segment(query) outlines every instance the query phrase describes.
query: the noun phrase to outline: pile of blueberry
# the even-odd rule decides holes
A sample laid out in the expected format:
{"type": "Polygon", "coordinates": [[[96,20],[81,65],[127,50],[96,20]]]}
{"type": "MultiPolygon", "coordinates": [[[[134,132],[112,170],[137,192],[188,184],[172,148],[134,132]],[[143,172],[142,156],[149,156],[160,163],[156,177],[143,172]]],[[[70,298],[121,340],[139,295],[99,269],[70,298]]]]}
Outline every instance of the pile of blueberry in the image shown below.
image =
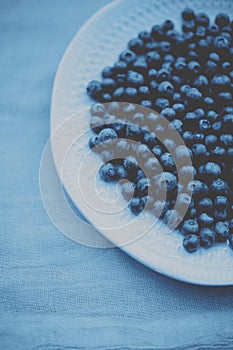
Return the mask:
{"type": "Polygon", "coordinates": [[[195,252],[200,246],[211,247],[217,242],[227,242],[233,250],[233,200],[232,196],[233,186],[233,106],[232,102],[233,82],[233,23],[226,14],[218,14],[213,25],[205,13],[196,14],[188,8],[182,12],[182,32],[175,31],[173,21],[167,20],[161,25],[154,25],[150,32],[146,31],[140,32],[137,38],[130,40],[127,50],[123,51],[114,66],[105,67],[102,72],[102,81],[91,81],[86,88],[89,96],[98,102],[91,107],[91,127],[95,134],[89,141],[90,148],[100,153],[105,164],[100,168],[100,175],[103,180],[109,182],[124,179],[131,180],[122,184],[122,194],[129,202],[129,207],[134,215],[138,215],[144,208],[149,209],[166,223],[171,216],[179,217],[179,211],[174,212],[174,204],[190,202],[187,213],[179,226],[180,232],[184,235],[183,246],[189,252],[195,252]],[[159,121],[159,114],[167,118],[171,127],[181,135],[192,161],[192,165],[186,163],[184,146],[176,145],[173,139],[167,137],[162,144],[157,137],[165,132],[159,121]],[[183,163],[180,173],[185,183],[185,177],[191,173],[195,179],[185,184],[177,197],[180,184],[177,179],[176,159],[182,159],[183,163]],[[166,189],[166,199],[157,199],[158,191],[160,195],[166,189]],[[150,177],[146,176],[139,164],[141,160],[150,177]],[[167,149],[174,149],[173,157],[167,149]],[[145,107],[149,108],[151,112],[145,113],[145,107]],[[135,141],[132,145],[127,140],[135,141]],[[142,106],[142,110],[138,109],[138,105],[142,106]]]}

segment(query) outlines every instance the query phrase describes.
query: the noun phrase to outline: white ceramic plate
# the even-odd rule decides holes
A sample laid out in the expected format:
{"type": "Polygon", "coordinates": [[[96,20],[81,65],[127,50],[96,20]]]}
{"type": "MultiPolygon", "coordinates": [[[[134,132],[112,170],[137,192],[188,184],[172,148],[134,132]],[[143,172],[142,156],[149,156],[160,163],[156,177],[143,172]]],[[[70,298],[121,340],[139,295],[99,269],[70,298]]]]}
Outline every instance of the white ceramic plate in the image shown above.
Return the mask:
{"type": "Polygon", "coordinates": [[[62,123],[66,122],[52,141],[54,161],[65,188],[73,201],[88,220],[106,237],[117,245],[121,246],[130,255],[144,264],[157,271],[168,276],[187,282],[205,285],[233,285],[233,252],[225,245],[217,246],[208,250],[200,250],[193,254],[187,254],[181,246],[182,238],[178,233],[164,234],[162,226],[157,225],[153,226],[153,221],[149,214],[143,214],[132,221],[132,216],[128,209],[120,210],[126,204],[120,196],[112,205],[116,213],[109,213],[109,201],[114,200],[116,194],[111,186],[95,179],[96,172],[101,163],[99,157],[88,149],[89,130],[89,119],[87,110],[93,102],[86,96],[86,87],[89,81],[98,78],[103,67],[114,63],[120,53],[126,46],[129,39],[136,36],[139,31],[152,28],[150,27],[167,19],[172,19],[178,29],[180,25],[180,14],[183,8],[187,6],[191,7],[197,12],[207,12],[211,19],[219,12],[232,13],[233,2],[229,0],[188,1],[180,0],[173,2],[169,0],[119,0],[111,3],[99,11],[85,24],[72,41],[65,53],[58,69],[54,86],[52,101],[51,118],[51,133],[62,123]],[[93,190],[96,184],[101,196],[105,198],[100,211],[93,210],[97,199],[93,198],[93,190]],[[81,177],[81,191],[77,184],[78,172],[81,177]],[[89,199],[94,203],[87,203],[89,199]],[[145,233],[140,238],[141,233],[145,233]]]}

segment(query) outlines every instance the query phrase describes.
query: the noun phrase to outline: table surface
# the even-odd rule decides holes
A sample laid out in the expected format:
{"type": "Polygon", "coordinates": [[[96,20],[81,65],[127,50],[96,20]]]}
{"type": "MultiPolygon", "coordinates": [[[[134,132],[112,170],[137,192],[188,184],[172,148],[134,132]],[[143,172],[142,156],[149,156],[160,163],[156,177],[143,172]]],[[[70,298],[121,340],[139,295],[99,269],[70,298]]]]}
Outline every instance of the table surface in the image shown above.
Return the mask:
{"type": "Polygon", "coordinates": [[[38,1],[20,0],[0,1],[0,36],[1,48],[0,63],[1,77],[0,84],[1,138],[0,158],[1,162],[0,183],[0,211],[1,215],[0,254],[0,349],[8,350],[106,349],[141,349],[145,350],[162,349],[233,349],[232,321],[233,317],[233,287],[199,287],[172,280],[156,273],[138,263],[118,249],[96,249],[83,246],[71,241],[60,233],[49,220],[41,200],[38,181],[40,160],[45,145],[49,136],[49,124],[52,87],[57,67],[64,51],[72,38],[86,20],[97,10],[110,1],[104,0],[68,0],[42,0],[38,1]]]}

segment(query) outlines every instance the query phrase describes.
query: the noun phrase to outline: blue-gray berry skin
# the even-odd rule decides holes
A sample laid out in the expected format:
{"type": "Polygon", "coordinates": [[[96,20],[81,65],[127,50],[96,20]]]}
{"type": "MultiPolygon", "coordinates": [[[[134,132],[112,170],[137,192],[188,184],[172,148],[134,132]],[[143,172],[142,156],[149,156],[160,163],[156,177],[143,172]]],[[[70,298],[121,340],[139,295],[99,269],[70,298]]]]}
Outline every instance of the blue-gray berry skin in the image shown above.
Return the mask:
{"type": "Polygon", "coordinates": [[[214,228],[214,230],[216,234],[216,238],[218,242],[225,242],[229,237],[229,223],[226,221],[220,221],[218,222],[217,222],[214,228]]]}
{"type": "Polygon", "coordinates": [[[101,179],[105,181],[106,182],[110,182],[115,180],[116,178],[116,173],[114,164],[108,163],[106,163],[102,165],[99,171],[99,172],[101,179]]]}
{"type": "Polygon", "coordinates": [[[185,236],[183,240],[183,246],[186,251],[190,253],[192,253],[196,251],[200,248],[200,237],[194,234],[190,234],[190,235],[185,236]]]}
{"type": "Polygon", "coordinates": [[[200,242],[201,246],[208,248],[214,245],[214,244],[216,240],[216,235],[215,231],[211,228],[209,227],[205,227],[200,230],[200,242]]]}
{"type": "Polygon", "coordinates": [[[189,220],[185,220],[182,225],[181,230],[181,231],[183,235],[198,234],[199,230],[199,226],[197,220],[193,219],[187,219],[189,220]]]}
{"type": "Polygon", "coordinates": [[[131,211],[134,215],[139,215],[143,210],[145,206],[145,203],[143,199],[138,197],[133,197],[130,202],[129,205],[129,207],[131,211]]]}
{"type": "Polygon", "coordinates": [[[212,226],[214,223],[214,219],[210,214],[206,213],[201,213],[199,217],[198,216],[198,221],[201,227],[212,227],[212,226]]]}

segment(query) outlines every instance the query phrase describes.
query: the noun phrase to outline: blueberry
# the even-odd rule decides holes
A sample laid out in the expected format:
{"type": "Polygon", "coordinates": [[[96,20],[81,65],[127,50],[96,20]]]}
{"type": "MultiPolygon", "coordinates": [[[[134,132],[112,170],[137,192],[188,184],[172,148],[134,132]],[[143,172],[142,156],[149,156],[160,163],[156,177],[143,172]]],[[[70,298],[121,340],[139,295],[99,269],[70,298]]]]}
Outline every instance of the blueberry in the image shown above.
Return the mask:
{"type": "Polygon", "coordinates": [[[126,50],[122,52],[119,57],[120,61],[123,61],[127,63],[133,63],[136,59],[136,54],[133,52],[129,50],[126,50]]]}
{"type": "Polygon", "coordinates": [[[153,104],[151,100],[147,99],[148,100],[144,100],[140,101],[140,105],[145,108],[149,108],[149,109],[153,107],[153,104]]]}
{"type": "Polygon", "coordinates": [[[166,108],[169,107],[169,103],[168,99],[162,98],[157,98],[155,101],[155,106],[157,111],[158,109],[158,112],[162,112],[160,111],[166,108]]]}
{"type": "Polygon", "coordinates": [[[117,164],[115,167],[116,177],[118,180],[125,179],[128,177],[128,174],[124,166],[120,164],[117,164]]]}
{"type": "Polygon", "coordinates": [[[163,27],[159,25],[156,25],[152,27],[151,32],[151,36],[156,40],[161,40],[163,38],[164,34],[163,27]]]}
{"type": "Polygon", "coordinates": [[[208,60],[205,64],[205,73],[209,78],[213,77],[216,73],[218,69],[218,64],[215,62],[211,60],[208,60]]]}
{"type": "Polygon", "coordinates": [[[196,114],[197,113],[192,112],[188,112],[184,117],[184,120],[183,118],[186,128],[191,128],[191,129],[196,127],[197,126],[198,118],[196,114]]]}
{"type": "Polygon", "coordinates": [[[183,181],[187,181],[187,180],[189,181],[191,177],[192,177],[196,176],[196,170],[193,166],[189,165],[184,165],[186,166],[182,166],[180,170],[180,175],[183,181]]]}
{"type": "Polygon", "coordinates": [[[172,108],[175,112],[175,115],[177,115],[177,117],[183,117],[183,116],[185,112],[185,105],[181,103],[175,103],[172,107],[172,108]]]}
{"type": "Polygon", "coordinates": [[[195,21],[198,26],[201,26],[208,27],[209,23],[209,17],[204,13],[198,13],[195,18],[195,21]]]}
{"type": "Polygon", "coordinates": [[[200,242],[201,246],[208,248],[214,245],[216,238],[216,234],[214,230],[208,227],[205,227],[201,229],[200,234],[200,242]]]}
{"type": "Polygon", "coordinates": [[[220,136],[220,140],[222,144],[226,147],[232,147],[233,145],[233,135],[231,134],[223,134],[220,136]]]}
{"type": "Polygon", "coordinates": [[[194,77],[198,75],[200,73],[201,67],[199,62],[195,61],[190,61],[187,66],[187,72],[190,77],[194,77]]]}
{"type": "Polygon", "coordinates": [[[94,116],[103,117],[106,111],[105,112],[105,108],[104,104],[100,103],[95,103],[97,104],[93,104],[90,109],[90,112],[92,116],[94,116]]]}
{"type": "Polygon", "coordinates": [[[183,97],[186,97],[187,93],[191,88],[189,85],[185,84],[180,87],[180,92],[183,97]]]}
{"type": "Polygon", "coordinates": [[[197,40],[198,40],[205,37],[206,35],[206,28],[203,26],[198,26],[196,29],[195,36],[197,40]]]}
{"type": "Polygon", "coordinates": [[[154,184],[155,188],[158,193],[163,193],[167,191],[169,192],[174,191],[177,187],[177,180],[176,176],[169,172],[165,172],[158,174],[153,177],[154,184]]]}
{"type": "Polygon", "coordinates": [[[124,61],[120,61],[116,62],[113,68],[113,71],[115,75],[119,74],[123,74],[127,72],[127,63],[124,61]]]}
{"type": "Polygon", "coordinates": [[[210,190],[216,195],[224,195],[228,193],[229,191],[229,189],[226,183],[223,179],[219,178],[215,180],[211,183],[210,190]]]}
{"type": "Polygon", "coordinates": [[[107,103],[107,102],[111,102],[112,100],[112,95],[108,93],[102,93],[101,98],[100,98],[102,102],[107,103]]]}
{"type": "Polygon", "coordinates": [[[206,90],[208,87],[209,83],[208,78],[204,75],[201,75],[197,76],[193,83],[194,87],[198,88],[199,90],[206,91],[206,90]]]}
{"type": "Polygon", "coordinates": [[[180,193],[177,197],[176,202],[176,206],[179,211],[181,210],[182,211],[188,207],[188,206],[193,207],[193,202],[191,196],[186,193],[180,193]]]}
{"type": "Polygon", "coordinates": [[[198,216],[198,221],[201,227],[211,227],[213,225],[214,221],[213,217],[211,216],[209,215],[211,214],[205,213],[201,213],[199,217],[198,216]]]}
{"type": "Polygon", "coordinates": [[[186,68],[186,63],[183,61],[181,61],[177,60],[174,64],[174,68],[175,74],[180,75],[181,75],[185,72],[186,68]]]}
{"type": "Polygon", "coordinates": [[[224,92],[220,92],[217,97],[217,102],[219,107],[223,108],[223,107],[228,105],[232,100],[232,95],[231,93],[227,91],[222,91],[224,92]]]}
{"type": "Polygon", "coordinates": [[[137,86],[145,84],[144,83],[144,79],[143,75],[137,72],[133,71],[129,71],[127,77],[127,81],[128,83],[134,85],[132,86],[137,86]]]}
{"type": "Polygon", "coordinates": [[[201,159],[205,159],[207,155],[207,153],[206,146],[203,144],[199,144],[197,143],[192,146],[192,153],[194,157],[195,160],[196,158],[198,162],[201,159]]]}
{"type": "Polygon", "coordinates": [[[212,97],[208,96],[206,96],[203,100],[205,106],[205,110],[206,108],[207,110],[211,108],[212,107],[214,103],[214,99],[212,97]]]}
{"type": "Polygon", "coordinates": [[[108,141],[111,141],[117,138],[117,134],[113,129],[109,128],[105,129],[104,129],[100,132],[99,136],[100,142],[104,142],[104,143],[108,144],[108,141]]]}
{"type": "Polygon", "coordinates": [[[169,70],[164,68],[162,68],[158,70],[157,75],[156,77],[159,82],[169,79],[170,79],[170,77],[171,75],[169,70]]]}
{"type": "Polygon", "coordinates": [[[175,158],[178,162],[179,166],[181,164],[186,165],[189,160],[190,162],[191,150],[189,148],[183,145],[180,145],[176,147],[174,153],[175,158]]]}
{"type": "Polygon", "coordinates": [[[128,182],[124,182],[121,186],[121,192],[123,196],[125,199],[129,200],[133,197],[135,190],[136,185],[134,183],[127,181],[128,182]]]}
{"type": "Polygon", "coordinates": [[[197,116],[198,120],[205,116],[205,112],[203,108],[199,108],[194,111],[197,116]]]}
{"type": "Polygon", "coordinates": [[[225,131],[230,130],[232,130],[233,124],[233,113],[231,114],[226,114],[223,118],[223,126],[225,131]]]}
{"type": "Polygon", "coordinates": [[[118,140],[115,147],[115,150],[119,156],[123,158],[124,157],[128,155],[129,153],[130,148],[130,144],[126,141],[128,140],[120,139],[122,140],[118,140]]]}
{"type": "Polygon", "coordinates": [[[216,133],[220,133],[222,128],[222,124],[221,121],[216,121],[218,122],[214,122],[212,125],[213,132],[214,130],[216,133]]]}
{"type": "Polygon", "coordinates": [[[182,218],[179,212],[174,209],[169,209],[171,210],[167,210],[164,216],[163,221],[167,227],[168,226],[169,228],[176,229],[174,228],[178,227],[182,220],[182,218]]]}
{"type": "Polygon", "coordinates": [[[222,74],[218,74],[214,76],[211,81],[211,85],[215,92],[218,91],[222,91],[227,88],[230,84],[230,78],[226,75],[222,74]]]}
{"type": "Polygon", "coordinates": [[[143,52],[143,46],[144,48],[143,40],[139,38],[137,38],[130,40],[130,41],[128,45],[129,50],[130,50],[136,53],[137,54],[142,54],[143,52]]]}
{"type": "Polygon", "coordinates": [[[145,170],[146,170],[146,174],[151,175],[149,176],[153,176],[158,173],[160,169],[160,165],[158,159],[154,157],[154,158],[152,157],[150,158],[148,158],[144,164],[145,170]]]}
{"type": "Polygon", "coordinates": [[[99,148],[95,146],[97,146],[101,143],[100,142],[99,136],[95,135],[96,136],[92,136],[89,140],[89,145],[90,149],[95,150],[93,151],[98,151],[99,149],[99,148]]]}
{"type": "Polygon", "coordinates": [[[163,42],[160,42],[159,46],[159,50],[162,55],[164,55],[170,53],[171,49],[171,45],[170,42],[166,41],[161,41],[163,42]]]}
{"type": "Polygon", "coordinates": [[[210,110],[207,112],[206,119],[208,120],[212,123],[219,120],[219,115],[216,111],[212,110],[210,110]]]}
{"type": "Polygon", "coordinates": [[[207,162],[203,167],[201,171],[201,175],[203,175],[205,179],[209,180],[210,181],[214,179],[216,179],[220,176],[222,171],[221,172],[221,167],[217,164],[213,162],[207,162]]]}
{"type": "Polygon", "coordinates": [[[193,10],[189,8],[185,8],[182,12],[182,19],[188,21],[195,19],[195,14],[193,10]]]}
{"type": "Polygon", "coordinates": [[[161,153],[162,155],[162,150],[161,146],[157,145],[155,145],[152,150],[152,152],[156,157],[160,157],[161,153]]]}
{"type": "Polygon", "coordinates": [[[149,146],[151,148],[153,148],[156,144],[157,141],[155,133],[151,132],[146,132],[144,135],[144,136],[143,140],[145,144],[149,146]]]}
{"type": "Polygon", "coordinates": [[[230,43],[228,39],[225,36],[221,35],[222,36],[217,36],[214,38],[213,45],[214,49],[221,55],[223,55],[225,52],[226,54],[229,47],[230,47],[230,43]]]}
{"type": "Polygon", "coordinates": [[[149,80],[149,81],[154,80],[158,77],[157,76],[158,71],[156,69],[152,68],[148,70],[147,76],[149,80]]]}
{"type": "Polygon", "coordinates": [[[167,97],[172,95],[174,91],[174,86],[168,81],[164,81],[160,83],[158,87],[158,93],[163,97],[167,97]]]}
{"type": "Polygon", "coordinates": [[[138,36],[143,42],[147,42],[150,41],[151,37],[149,32],[147,31],[143,31],[141,32],[140,32],[138,36]]]}
{"type": "Polygon", "coordinates": [[[162,164],[163,169],[167,171],[171,171],[175,170],[175,162],[171,154],[167,152],[166,152],[162,154],[160,158],[161,166],[162,164]]]}
{"type": "Polygon", "coordinates": [[[209,198],[202,198],[202,199],[198,201],[197,205],[197,209],[199,213],[206,212],[208,214],[212,214],[213,210],[213,201],[209,198]]]}
{"type": "Polygon", "coordinates": [[[164,31],[172,30],[174,28],[174,24],[171,20],[166,20],[162,25],[163,32],[164,31]]]}
{"type": "Polygon", "coordinates": [[[141,100],[145,100],[149,98],[150,98],[150,91],[148,87],[149,86],[140,86],[138,89],[138,95],[141,100]]]}
{"type": "Polygon", "coordinates": [[[161,115],[163,116],[169,120],[171,120],[175,118],[176,116],[176,111],[175,113],[174,109],[168,107],[166,108],[161,111],[161,115]]]}
{"type": "Polygon", "coordinates": [[[125,97],[125,91],[124,87],[119,87],[114,91],[113,96],[113,97],[116,101],[120,101],[124,99],[125,97]]]}
{"type": "Polygon", "coordinates": [[[194,88],[190,88],[189,90],[188,88],[186,95],[188,99],[189,100],[195,102],[199,102],[201,100],[202,96],[202,94],[198,89],[194,88]]]}
{"type": "Polygon", "coordinates": [[[195,21],[191,20],[189,21],[184,21],[182,24],[182,29],[184,33],[193,32],[194,32],[196,26],[195,25],[195,21]]]}
{"type": "Polygon", "coordinates": [[[136,173],[136,182],[143,178],[146,178],[146,176],[144,172],[144,171],[139,168],[136,173]]]}
{"type": "Polygon", "coordinates": [[[208,188],[207,184],[206,184],[199,180],[193,180],[188,183],[186,188],[188,193],[191,193],[193,195],[194,199],[196,198],[200,198],[205,197],[206,193],[208,192],[208,188]]]}
{"type": "Polygon", "coordinates": [[[182,129],[183,125],[182,121],[179,119],[173,119],[170,123],[170,125],[169,126],[173,128],[174,129],[175,129],[180,133],[182,133],[182,129]]]}
{"type": "Polygon", "coordinates": [[[103,91],[112,93],[116,87],[116,83],[114,79],[110,78],[106,78],[102,80],[102,87],[103,91]]]}
{"type": "Polygon", "coordinates": [[[142,199],[143,198],[133,197],[130,202],[129,205],[128,205],[131,211],[134,215],[139,215],[143,210],[145,206],[144,200],[142,199]]]}
{"type": "Polygon", "coordinates": [[[217,222],[214,228],[215,234],[216,232],[216,237],[218,242],[225,242],[229,237],[229,223],[226,221],[220,221],[218,222],[217,222]]]}
{"type": "Polygon", "coordinates": [[[193,234],[192,234],[185,236],[185,238],[183,240],[183,246],[186,251],[190,253],[194,252],[198,250],[200,246],[200,239],[197,235],[193,234]]]}
{"type": "Polygon", "coordinates": [[[223,13],[219,13],[216,17],[215,19],[215,23],[221,28],[227,26],[228,26],[228,25],[230,21],[229,16],[227,14],[223,13]]]}
{"type": "Polygon", "coordinates": [[[219,31],[219,27],[215,24],[213,24],[209,26],[207,30],[207,33],[212,36],[214,36],[218,35],[219,31]]]}
{"type": "Polygon", "coordinates": [[[133,122],[137,124],[142,125],[145,121],[145,115],[143,113],[139,112],[135,113],[132,117],[133,122]]]}
{"type": "Polygon", "coordinates": [[[148,66],[147,68],[147,64],[145,60],[146,59],[139,58],[141,59],[137,59],[134,63],[132,68],[133,70],[142,74],[145,74],[147,70],[148,66]]]}
{"type": "Polygon", "coordinates": [[[199,143],[203,142],[204,138],[204,134],[199,132],[194,132],[193,135],[193,141],[199,143]]]}
{"type": "Polygon", "coordinates": [[[154,127],[156,125],[160,118],[159,114],[151,112],[146,116],[147,125],[151,125],[149,126],[154,127]]]}
{"type": "Polygon", "coordinates": [[[136,185],[136,195],[139,197],[147,196],[148,195],[148,191],[150,184],[147,178],[143,178],[139,179],[136,185]]]}
{"type": "Polygon", "coordinates": [[[128,178],[132,181],[135,181],[138,169],[138,164],[136,159],[132,156],[127,156],[123,161],[123,165],[125,168],[128,174],[128,178]]]}
{"type": "Polygon", "coordinates": [[[193,143],[193,133],[190,131],[184,131],[182,135],[182,137],[184,141],[187,146],[191,146],[193,143]]]}
{"type": "Polygon", "coordinates": [[[111,66],[107,66],[102,70],[102,74],[101,72],[103,78],[112,78],[113,74],[113,68],[111,66]]]}
{"type": "Polygon", "coordinates": [[[104,163],[99,170],[99,173],[102,180],[106,182],[110,182],[115,180],[116,178],[116,173],[114,164],[108,163],[104,163]]]}
{"type": "Polygon", "coordinates": [[[145,51],[148,52],[157,51],[159,47],[159,43],[152,38],[149,42],[145,43],[145,51]]]}
{"type": "Polygon", "coordinates": [[[140,140],[142,135],[142,131],[140,127],[138,125],[134,124],[128,124],[126,127],[126,138],[132,139],[138,141],[140,140]]]}
{"type": "Polygon", "coordinates": [[[212,159],[218,162],[220,162],[223,158],[225,156],[226,152],[225,148],[218,146],[217,146],[211,151],[212,159]]]}
{"type": "Polygon", "coordinates": [[[150,51],[152,52],[148,52],[146,56],[146,61],[148,65],[149,68],[154,68],[158,69],[160,65],[161,61],[161,57],[159,53],[155,51],[150,51]]]}
{"type": "Polygon", "coordinates": [[[149,87],[150,91],[152,94],[153,95],[157,90],[158,86],[158,82],[155,80],[151,80],[149,83],[149,87]]]}
{"type": "Polygon", "coordinates": [[[88,95],[94,99],[98,100],[99,99],[100,99],[102,92],[102,85],[99,81],[95,80],[93,80],[88,84],[87,89],[87,91],[88,95]]]}
{"type": "Polygon", "coordinates": [[[126,101],[133,102],[131,101],[135,101],[138,93],[137,89],[132,87],[127,87],[125,90],[125,97],[126,101]]]}
{"type": "Polygon", "coordinates": [[[214,215],[214,219],[217,221],[222,221],[227,219],[228,213],[227,215],[227,210],[215,210],[214,215]]]}
{"type": "Polygon", "coordinates": [[[163,143],[164,147],[170,151],[170,150],[174,150],[176,148],[176,144],[174,140],[171,138],[165,138],[163,141],[163,143]]]}

